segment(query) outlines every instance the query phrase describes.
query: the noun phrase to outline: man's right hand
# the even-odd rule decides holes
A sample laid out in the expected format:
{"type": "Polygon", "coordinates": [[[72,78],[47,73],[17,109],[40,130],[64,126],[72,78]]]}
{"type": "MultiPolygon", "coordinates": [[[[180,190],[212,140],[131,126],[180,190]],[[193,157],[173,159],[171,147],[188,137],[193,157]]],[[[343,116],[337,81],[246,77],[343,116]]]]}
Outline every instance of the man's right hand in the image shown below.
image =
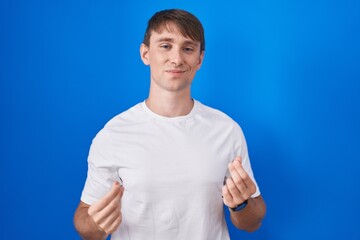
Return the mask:
{"type": "Polygon", "coordinates": [[[112,187],[110,191],[102,198],[96,202],[88,208],[88,213],[92,220],[99,230],[105,232],[106,234],[110,234],[117,230],[122,220],[121,209],[121,200],[124,190],[124,188],[117,182],[115,182],[112,187]]]}

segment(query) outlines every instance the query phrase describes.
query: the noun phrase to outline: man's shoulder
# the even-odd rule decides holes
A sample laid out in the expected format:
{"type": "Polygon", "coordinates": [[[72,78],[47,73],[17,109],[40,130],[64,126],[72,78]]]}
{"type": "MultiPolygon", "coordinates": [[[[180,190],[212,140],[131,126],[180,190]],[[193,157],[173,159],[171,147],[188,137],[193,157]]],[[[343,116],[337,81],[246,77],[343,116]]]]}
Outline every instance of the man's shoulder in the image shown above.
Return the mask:
{"type": "Polygon", "coordinates": [[[136,124],[141,121],[144,121],[145,115],[143,109],[143,105],[142,107],[143,102],[141,102],[137,104],[118,114],[111,119],[105,124],[104,128],[106,129],[110,129],[131,125],[136,124]]]}
{"type": "Polygon", "coordinates": [[[222,111],[220,110],[209,106],[201,103],[199,101],[199,114],[200,114],[205,118],[211,120],[223,122],[227,123],[232,124],[236,123],[231,117],[222,111]]]}

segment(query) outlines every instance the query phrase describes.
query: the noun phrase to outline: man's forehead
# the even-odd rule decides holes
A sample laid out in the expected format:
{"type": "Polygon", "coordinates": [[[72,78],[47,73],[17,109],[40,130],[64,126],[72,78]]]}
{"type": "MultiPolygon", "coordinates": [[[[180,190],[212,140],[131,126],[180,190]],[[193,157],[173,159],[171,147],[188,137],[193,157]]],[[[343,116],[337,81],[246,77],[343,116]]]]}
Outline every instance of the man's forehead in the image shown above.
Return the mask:
{"type": "Polygon", "coordinates": [[[195,44],[199,43],[200,45],[200,42],[193,39],[181,32],[180,28],[174,23],[170,23],[172,22],[168,23],[164,23],[161,27],[160,25],[157,29],[151,31],[150,39],[157,41],[157,40],[161,38],[164,39],[173,39],[174,37],[179,38],[184,38],[184,40],[188,42],[192,42],[195,44]]]}

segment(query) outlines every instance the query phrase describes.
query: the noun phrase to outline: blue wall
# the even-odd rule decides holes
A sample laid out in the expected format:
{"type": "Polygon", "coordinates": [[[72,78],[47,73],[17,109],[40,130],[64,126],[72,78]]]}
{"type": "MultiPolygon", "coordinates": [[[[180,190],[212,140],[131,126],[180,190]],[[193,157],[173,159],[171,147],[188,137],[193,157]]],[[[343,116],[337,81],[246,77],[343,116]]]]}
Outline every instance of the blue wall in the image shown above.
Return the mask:
{"type": "Polygon", "coordinates": [[[149,69],[140,62],[139,49],[148,18],[156,11],[167,8],[184,8],[198,16],[205,26],[207,42],[205,61],[196,78],[193,88],[194,97],[204,103],[222,110],[239,122],[245,132],[255,173],[268,207],[268,213],[261,229],[253,234],[240,232],[230,227],[232,239],[267,239],[271,240],[306,239],[360,239],[359,217],[360,188],[359,165],[360,145],[360,82],[360,2],[355,0],[233,1],[104,1],[31,1],[0,1],[0,105],[1,109],[0,126],[0,182],[1,196],[0,239],[78,239],[72,224],[72,216],[77,205],[86,175],[86,158],[92,138],[111,117],[146,98],[149,85],[149,69]]]}

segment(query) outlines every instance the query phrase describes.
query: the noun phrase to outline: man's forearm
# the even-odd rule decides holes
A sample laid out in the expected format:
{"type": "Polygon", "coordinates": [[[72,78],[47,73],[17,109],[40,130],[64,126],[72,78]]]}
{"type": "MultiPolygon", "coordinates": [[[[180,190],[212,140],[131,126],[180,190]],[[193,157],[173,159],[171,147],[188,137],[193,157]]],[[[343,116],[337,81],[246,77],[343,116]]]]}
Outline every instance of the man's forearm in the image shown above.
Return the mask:
{"type": "Polygon", "coordinates": [[[266,208],[265,204],[261,196],[257,197],[248,199],[248,203],[246,207],[242,210],[238,212],[232,212],[230,209],[230,214],[232,222],[237,228],[250,232],[256,231],[261,225],[262,220],[265,216],[266,208]]]}
{"type": "Polygon", "coordinates": [[[81,203],[77,209],[74,216],[74,224],[76,229],[81,237],[85,240],[104,240],[107,238],[108,234],[107,234],[103,231],[100,230],[93,221],[88,213],[88,207],[81,203]]]}

